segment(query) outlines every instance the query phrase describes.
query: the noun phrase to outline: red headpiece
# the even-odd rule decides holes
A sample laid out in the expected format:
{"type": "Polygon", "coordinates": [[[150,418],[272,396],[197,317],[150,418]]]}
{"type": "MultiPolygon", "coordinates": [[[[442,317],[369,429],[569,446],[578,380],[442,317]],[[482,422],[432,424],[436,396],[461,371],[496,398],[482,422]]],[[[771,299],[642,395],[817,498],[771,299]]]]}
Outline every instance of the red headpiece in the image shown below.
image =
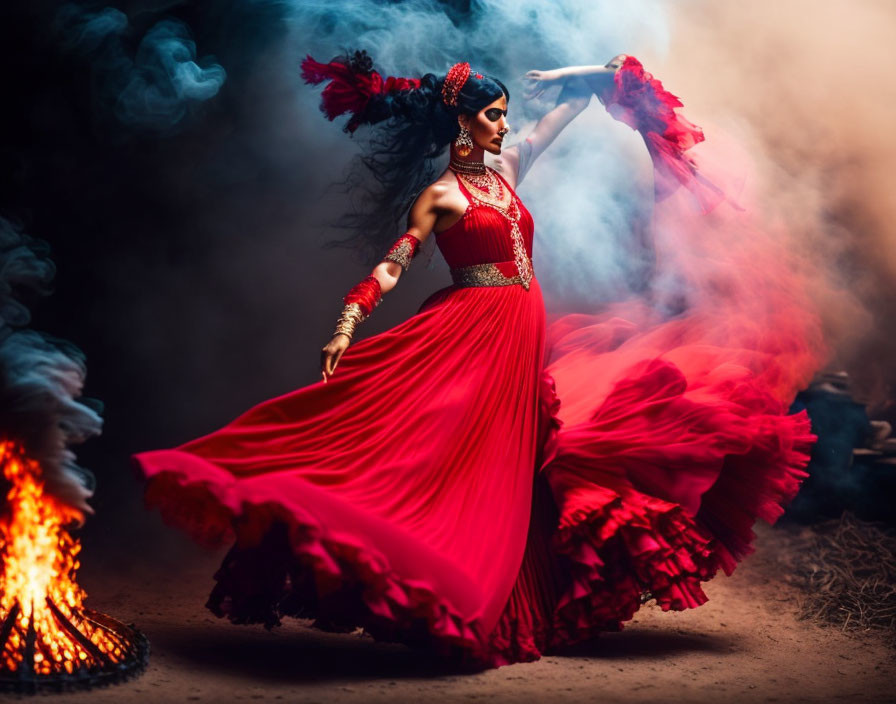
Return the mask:
{"type": "MultiPolygon", "coordinates": [[[[447,74],[442,87],[442,98],[444,103],[450,107],[455,107],[457,103],[457,97],[470,75],[471,71],[469,62],[461,62],[453,65],[447,74]]],[[[484,77],[479,73],[474,73],[476,79],[481,79],[484,77]]]]}

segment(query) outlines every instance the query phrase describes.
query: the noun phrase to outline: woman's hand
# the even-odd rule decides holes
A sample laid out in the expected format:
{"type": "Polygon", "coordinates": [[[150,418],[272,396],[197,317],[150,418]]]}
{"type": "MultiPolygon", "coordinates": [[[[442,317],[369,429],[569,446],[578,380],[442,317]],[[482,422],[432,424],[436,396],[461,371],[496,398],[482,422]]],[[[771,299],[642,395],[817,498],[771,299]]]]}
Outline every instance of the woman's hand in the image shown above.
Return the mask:
{"type": "Polygon", "coordinates": [[[595,73],[587,79],[590,86],[594,93],[602,104],[606,105],[611,98],[615,90],[615,74],[621,67],[624,62],[628,57],[626,54],[618,54],[605,64],[600,72],[595,73]]]}
{"type": "Polygon", "coordinates": [[[565,74],[562,68],[544,71],[532,70],[525,74],[524,80],[530,82],[525,86],[523,97],[528,100],[536,98],[542,94],[545,90],[553,84],[565,78],[565,74]]]}
{"type": "Polygon", "coordinates": [[[324,383],[327,382],[328,376],[332,376],[341,357],[350,344],[350,339],[347,335],[340,333],[335,335],[326,346],[322,348],[321,355],[321,370],[324,383]]]}
{"type": "Polygon", "coordinates": [[[610,69],[617,70],[621,67],[627,56],[626,54],[618,54],[605,64],[605,67],[610,69]]]}

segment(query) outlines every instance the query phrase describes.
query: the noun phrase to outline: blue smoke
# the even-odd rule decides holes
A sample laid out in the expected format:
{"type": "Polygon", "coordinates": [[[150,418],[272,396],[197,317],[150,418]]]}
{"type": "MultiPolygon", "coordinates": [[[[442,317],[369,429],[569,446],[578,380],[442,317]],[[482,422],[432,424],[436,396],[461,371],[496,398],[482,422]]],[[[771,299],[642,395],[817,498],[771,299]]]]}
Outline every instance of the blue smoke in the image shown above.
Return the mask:
{"type": "Polygon", "coordinates": [[[137,50],[135,60],[116,102],[116,115],[125,123],[149,129],[167,129],[181,121],[192,104],[208,100],[216,95],[224,82],[226,74],[223,68],[207,59],[201,62],[204,66],[196,62],[196,45],[189,38],[189,29],[179,21],[163,20],[147,31],[137,50]]]}
{"type": "Polygon", "coordinates": [[[88,56],[92,61],[96,99],[101,107],[109,111],[125,126],[150,132],[170,132],[195,110],[198,105],[216,96],[226,79],[226,71],[210,57],[197,60],[197,49],[187,25],[176,19],[162,19],[147,31],[139,42],[132,58],[128,50],[128,37],[133,31],[125,14],[115,8],[107,8],[95,13],[86,12],[77,5],[67,5],[60,9],[56,19],[56,27],[64,46],[88,56]]]}
{"type": "Polygon", "coordinates": [[[124,13],[114,8],[106,8],[96,13],[86,13],[77,5],[70,4],[62,7],[59,11],[56,18],[57,29],[62,33],[62,43],[68,48],[78,48],[85,52],[91,52],[97,50],[108,37],[124,35],[128,27],[128,19],[124,13]]]}
{"type": "Polygon", "coordinates": [[[41,466],[46,490],[80,513],[93,513],[86,501],[93,493],[93,476],[75,464],[75,454],[69,447],[100,433],[102,422],[95,402],[89,407],[80,396],[86,373],[83,354],[71,344],[30,330],[20,329],[30,321],[29,309],[19,300],[21,296],[47,295],[55,272],[46,244],[24,234],[5,219],[0,218],[0,436],[18,441],[41,466]]]}

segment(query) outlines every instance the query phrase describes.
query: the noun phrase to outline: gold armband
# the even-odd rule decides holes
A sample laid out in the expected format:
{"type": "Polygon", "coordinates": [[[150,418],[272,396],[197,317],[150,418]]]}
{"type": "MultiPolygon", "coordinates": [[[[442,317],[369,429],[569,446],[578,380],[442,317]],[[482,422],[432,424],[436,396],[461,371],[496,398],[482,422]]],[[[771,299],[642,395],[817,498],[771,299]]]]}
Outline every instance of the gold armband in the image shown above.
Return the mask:
{"type": "Polygon", "coordinates": [[[382,297],[381,288],[378,280],[374,276],[370,275],[353,287],[343,299],[345,306],[338,320],[334,334],[345,334],[351,339],[357,325],[365,319],[379,303],[382,297]]]}
{"type": "Polygon", "coordinates": [[[348,303],[344,308],[337,322],[333,335],[340,334],[345,334],[351,340],[358,324],[364,320],[365,318],[358,303],[348,303]]]}
{"type": "Polygon", "coordinates": [[[416,237],[409,233],[405,233],[392,246],[382,261],[391,261],[399,264],[405,272],[409,268],[411,261],[417,253],[420,242],[416,237]]]}

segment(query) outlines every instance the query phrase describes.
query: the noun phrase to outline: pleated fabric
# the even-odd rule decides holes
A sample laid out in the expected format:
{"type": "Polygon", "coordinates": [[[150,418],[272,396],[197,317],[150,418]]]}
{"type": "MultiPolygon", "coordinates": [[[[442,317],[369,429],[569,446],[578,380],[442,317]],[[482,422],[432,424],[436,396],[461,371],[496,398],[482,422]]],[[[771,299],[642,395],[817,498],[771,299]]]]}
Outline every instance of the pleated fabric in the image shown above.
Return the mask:
{"type": "MultiPolygon", "coordinates": [[[[391,330],[351,345],[332,378],[263,402],[217,431],[173,449],[139,453],[134,459],[147,481],[146,500],[206,544],[237,542],[219,572],[209,607],[237,622],[277,623],[283,615],[315,616],[321,624],[361,625],[378,637],[430,645],[443,652],[460,649],[466,657],[485,658],[485,647],[516,579],[525,549],[538,440],[540,387],[543,383],[545,319],[540,284],[533,280],[531,286],[449,287],[430,296],[416,315],[391,330]]],[[[473,208],[438,239],[451,266],[513,259],[507,222],[492,209],[473,208]]],[[[520,225],[530,254],[533,233],[531,217],[526,211],[520,225]]]]}

